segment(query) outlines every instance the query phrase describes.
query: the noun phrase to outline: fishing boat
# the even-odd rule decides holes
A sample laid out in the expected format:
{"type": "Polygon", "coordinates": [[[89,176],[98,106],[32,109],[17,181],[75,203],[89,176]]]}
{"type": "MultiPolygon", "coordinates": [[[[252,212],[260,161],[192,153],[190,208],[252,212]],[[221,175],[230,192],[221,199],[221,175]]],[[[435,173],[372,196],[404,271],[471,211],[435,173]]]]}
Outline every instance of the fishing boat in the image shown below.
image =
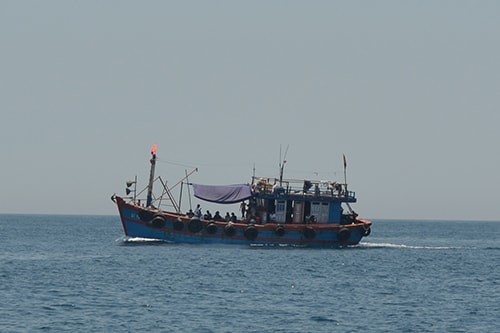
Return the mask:
{"type": "MultiPolygon", "coordinates": [[[[111,198],[117,205],[125,237],[150,239],[176,243],[207,244],[230,244],[250,246],[283,246],[336,248],[356,245],[371,232],[371,221],[359,217],[349,205],[357,201],[355,193],[347,189],[347,182],[284,179],[283,172],[286,161],[280,162],[279,178],[258,177],[253,175],[250,183],[226,185],[206,185],[189,182],[189,178],[197,169],[185,173],[185,177],[171,187],[160,177],[155,178],[155,167],[157,159],[155,144],[151,150],[149,183],[142,191],[137,192],[137,179],[127,182],[126,197],[113,194],[111,198]],[[217,205],[240,204],[241,210],[236,214],[221,216],[218,212],[213,216],[209,212],[202,214],[199,204],[194,211],[191,206],[187,212],[181,211],[180,203],[184,186],[197,198],[217,205]],[[173,188],[180,188],[180,198],[178,203],[174,198],[173,188]],[[154,195],[153,186],[159,183],[161,189],[154,188],[158,194],[154,195]]],[[[346,160],[344,155],[344,177],[345,179],[346,160]]]]}

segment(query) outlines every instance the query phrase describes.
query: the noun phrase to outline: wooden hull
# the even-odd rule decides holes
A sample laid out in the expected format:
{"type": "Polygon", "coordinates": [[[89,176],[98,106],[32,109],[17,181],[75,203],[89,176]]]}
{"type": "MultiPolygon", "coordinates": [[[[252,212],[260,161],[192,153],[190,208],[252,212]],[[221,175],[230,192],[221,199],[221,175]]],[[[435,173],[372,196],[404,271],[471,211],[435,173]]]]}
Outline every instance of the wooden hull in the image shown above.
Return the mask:
{"type": "Polygon", "coordinates": [[[221,221],[210,221],[191,218],[186,215],[156,210],[146,209],[138,205],[127,203],[120,197],[113,197],[118,207],[124,231],[126,236],[161,240],[176,243],[207,244],[224,244],[266,246],[287,246],[333,248],[357,245],[363,237],[369,235],[371,222],[364,219],[357,218],[354,223],[346,224],[329,224],[321,223],[313,224],[292,223],[280,224],[275,223],[257,224],[248,224],[242,221],[231,222],[221,221]]]}

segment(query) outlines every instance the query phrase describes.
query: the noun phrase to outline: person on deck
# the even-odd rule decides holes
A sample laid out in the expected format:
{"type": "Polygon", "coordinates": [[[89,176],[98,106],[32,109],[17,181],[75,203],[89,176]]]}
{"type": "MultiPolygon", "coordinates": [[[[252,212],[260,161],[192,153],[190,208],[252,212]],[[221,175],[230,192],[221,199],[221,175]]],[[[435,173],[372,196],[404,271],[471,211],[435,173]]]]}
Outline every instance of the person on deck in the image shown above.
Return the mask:
{"type": "Polygon", "coordinates": [[[201,219],[202,215],[201,207],[200,204],[198,204],[194,212],[194,217],[196,217],[200,219],[201,219]]]}
{"type": "Polygon", "coordinates": [[[275,212],[271,212],[269,216],[269,217],[271,221],[272,222],[276,222],[276,216],[275,212]]]}
{"type": "Polygon", "coordinates": [[[240,208],[242,219],[245,218],[246,206],[246,205],[245,201],[242,201],[240,205],[240,208]]]}
{"type": "Polygon", "coordinates": [[[220,214],[219,211],[216,211],[214,217],[212,218],[216,221],[224,221],[224,220],[220,214]]]}

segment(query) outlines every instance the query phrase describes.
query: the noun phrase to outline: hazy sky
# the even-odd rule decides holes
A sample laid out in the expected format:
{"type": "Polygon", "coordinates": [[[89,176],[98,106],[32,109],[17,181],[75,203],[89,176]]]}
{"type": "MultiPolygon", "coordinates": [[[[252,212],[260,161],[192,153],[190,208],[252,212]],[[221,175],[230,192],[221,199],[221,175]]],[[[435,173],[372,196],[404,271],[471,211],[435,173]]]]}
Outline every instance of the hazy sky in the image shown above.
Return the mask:
{"type": "Polygon", "coordinates": [[[0,213],[118,214],[109,198],[114,192],[124,194],[124,182],[137,175],[142,186],[147,182],[151,144],[158,144],[157,174],[173,185],[185,173],[186,165],[200,168],[190,181],[208,184],[229,184],[250,182],[254,166],[258,175],[277,178],[280,149],[289,146],[284,177],[312,179],[343,179],[342,154],[346,154],[348,183],[359,199],[354,209],[365,218],[500,220],[500,156],[498,146],[500,139],[500,1],[64,1],[0,1],[0,139],[1,172],[0,213]]]}

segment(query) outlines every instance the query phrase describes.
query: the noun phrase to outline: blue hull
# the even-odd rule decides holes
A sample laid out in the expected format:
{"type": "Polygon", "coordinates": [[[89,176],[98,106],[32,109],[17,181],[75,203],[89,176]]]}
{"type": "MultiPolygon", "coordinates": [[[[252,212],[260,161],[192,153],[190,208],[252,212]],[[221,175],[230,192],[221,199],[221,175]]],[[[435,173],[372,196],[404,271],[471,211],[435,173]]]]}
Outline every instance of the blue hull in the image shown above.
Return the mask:
{"type": "Polygon", "coordinates": [[[241,222],[221,222],[190,219],[188,216],[159,211],[148,211],[149,217],[140,216],[144,211],[143,207],[132,204],[126,203],[121,198],[115,197],[126,236],[161,240],[176,243],[203,244],[229,244],[238,245],[316,247],[327,248],[343,247],[358,244],[363,237],[368,235],[371,222],[360,219],[353,223],[345,225],[335,224],[283,224],[269,223],[261,225],[251,225],[241,222]]]}

